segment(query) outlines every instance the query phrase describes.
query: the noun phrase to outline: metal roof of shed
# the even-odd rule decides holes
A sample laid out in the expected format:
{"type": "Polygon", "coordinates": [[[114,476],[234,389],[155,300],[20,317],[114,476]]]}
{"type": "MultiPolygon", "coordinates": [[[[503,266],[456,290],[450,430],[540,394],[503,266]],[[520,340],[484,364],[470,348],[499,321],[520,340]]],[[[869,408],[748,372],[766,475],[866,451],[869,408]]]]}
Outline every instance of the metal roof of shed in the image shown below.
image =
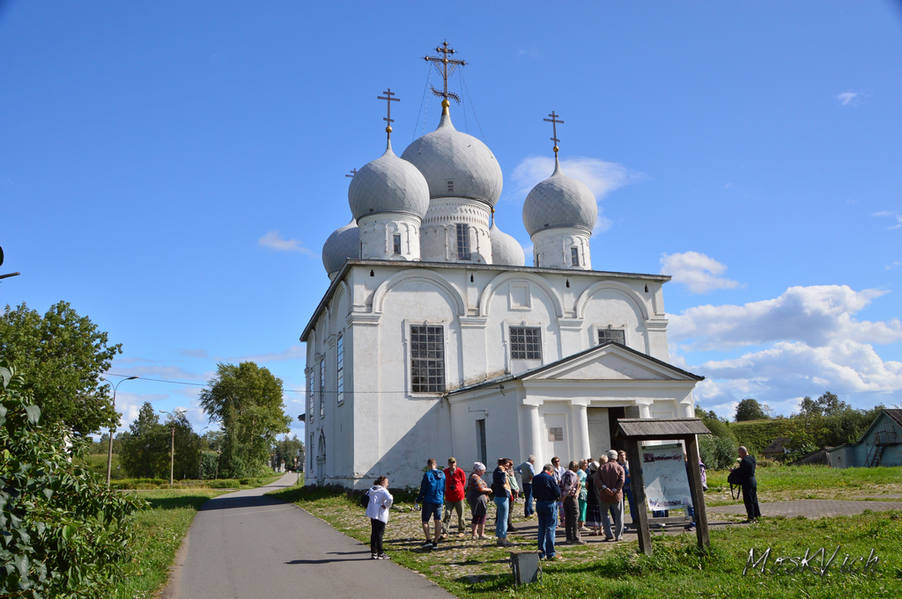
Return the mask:
{"type": "Polygon", "coordinates": [[[659,440],[676,439],[698,434],[712,434],[699,418],[652,419],[618,419],[618,435],[624,437],[645,440],[659,440]]]}

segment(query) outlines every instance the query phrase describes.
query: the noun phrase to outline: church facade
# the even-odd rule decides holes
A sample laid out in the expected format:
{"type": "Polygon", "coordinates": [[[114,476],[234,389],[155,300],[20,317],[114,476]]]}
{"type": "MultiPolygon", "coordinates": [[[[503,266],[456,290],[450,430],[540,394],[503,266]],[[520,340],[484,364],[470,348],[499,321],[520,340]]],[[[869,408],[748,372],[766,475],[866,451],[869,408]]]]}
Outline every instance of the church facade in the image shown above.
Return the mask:
{"type": "Polygon", "coordinates": [[[348,191],[352,222],[336,230],[323,245],[323,263],[332,281],[300,337],[306,345],[306,483],[366,487],[380,473],[389,476],[393,486],[417,486],[426,458],[455,456],[462,465],[507,456],[520,460],[533,453],[541,465],[555,455],[565,461],[596,455],[611,447],[618,417],[668,418],[694,416],[693,387],[702,378],[669,364],[662,289],[669,276],[592,270],[589,242],[598,212],[592,191],[560,170],[555,143],[555,170],[525,197],[522,220],[533,241],[533,266],[527,266],[521,245],[493,225],[493,211],[502,187],[502,172],[492,152],[478,139],[453,128],[446,87],[438,129],[416,140],[398,158],[391,147],[390,110],[386,152],[355,173],[348,191]]]}

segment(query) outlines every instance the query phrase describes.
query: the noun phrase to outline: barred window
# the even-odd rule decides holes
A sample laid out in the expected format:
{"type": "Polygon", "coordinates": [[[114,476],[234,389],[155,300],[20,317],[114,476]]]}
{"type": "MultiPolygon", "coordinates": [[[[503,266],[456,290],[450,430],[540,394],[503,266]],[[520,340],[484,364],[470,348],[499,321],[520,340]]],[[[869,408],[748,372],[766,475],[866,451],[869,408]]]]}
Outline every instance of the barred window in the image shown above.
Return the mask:
{"type": "Polygon", "coordinates": [[[511,326],[510,330],[511,354],[511,359],[542,359],[541,336],[540,327],[524,327],[520,326],[516,327],[511,326]]]}
{"type": "Polygon", "coordinates": [[[320,359],[319,370],[319,416],[323,418],[325,411],[325,388],[326,368],[325,359],[320,359]]]}
{"type": "Polygon", "coordinates": [[[458,259],[463,260],[471,260],[470,250],[469,229],[469,225],[464,223],[457,223],[456,227],[457,235],[457,249],[458,259]]]}
{"type": "Polygon", "coordinates": [[[579,249],[578,247],[571,247],[571,266],[580,266],[580,262],[579,249]]]}
{"type": "Polygon", "coordinates": [[[444,354],[443,326],[419,325],[412,325],[410,330],[411,352],[411,392],[441,392],[445,390],[444,354]]]}
{"type": "Polygon", "coordinates": [[[598,339],[599,345],[608,341],[613,341],[625,345],[625,331],[618,329],[598,329],[598,339]]]}
{"type": "Polygon", "coordinates": [[[336,364],[337,382],[336,387],[337,399],[337,403],[342,403],[344,398],[343,395],[344,383],[343,376],[344,378],[343,367],[343,335],[339,334],[337,338],[336,348],[337,348],[336,364]]]}
{"type": "Polygon", "coordinates": [[[393,234],[393,251],[394,255],[401,255],[401,234],[393,234]]]}

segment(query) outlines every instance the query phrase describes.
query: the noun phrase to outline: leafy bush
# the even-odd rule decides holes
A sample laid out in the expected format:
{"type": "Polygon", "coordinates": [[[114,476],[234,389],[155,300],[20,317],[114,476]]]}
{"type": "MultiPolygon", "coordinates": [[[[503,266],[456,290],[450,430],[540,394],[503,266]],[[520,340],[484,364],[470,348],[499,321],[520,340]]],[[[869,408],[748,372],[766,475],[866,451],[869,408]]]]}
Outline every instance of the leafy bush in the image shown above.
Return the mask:
{"type": "Polygon", "coordinates": [[[734,441],[729,438],[710,435],[700,435],[698,439],[700,456],[705,465],[710,469],[718,470],[728,468],[734,465],[737,447],[734,441]]]}
{"type": "Polygon", "coordinates": [[[24,389],[22,378],[4,363],[0,364],[0,534],[0,596],[57,597],[102,597],[127,557],[131,533],[129,516],[139,507],[138,501],[106,488],[91,471],[72,461],[64,449],[66,437],[64,429],[58,424],[43,428],[39,423],[41,411],[24,389]]]}

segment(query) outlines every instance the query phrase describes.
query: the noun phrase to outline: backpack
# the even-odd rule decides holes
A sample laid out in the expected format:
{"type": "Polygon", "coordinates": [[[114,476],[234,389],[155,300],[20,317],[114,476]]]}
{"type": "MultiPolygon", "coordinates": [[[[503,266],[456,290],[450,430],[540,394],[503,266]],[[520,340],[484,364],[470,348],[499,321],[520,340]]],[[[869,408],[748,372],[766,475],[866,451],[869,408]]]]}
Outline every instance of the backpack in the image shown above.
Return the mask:
{"type": "Polygon", "coordinates": [[[359,503],[362,508],[366,509],[368,506],[370,499],[369,495],[369,491],[364,491],[361,495],[359,499],[359,503]]]}

